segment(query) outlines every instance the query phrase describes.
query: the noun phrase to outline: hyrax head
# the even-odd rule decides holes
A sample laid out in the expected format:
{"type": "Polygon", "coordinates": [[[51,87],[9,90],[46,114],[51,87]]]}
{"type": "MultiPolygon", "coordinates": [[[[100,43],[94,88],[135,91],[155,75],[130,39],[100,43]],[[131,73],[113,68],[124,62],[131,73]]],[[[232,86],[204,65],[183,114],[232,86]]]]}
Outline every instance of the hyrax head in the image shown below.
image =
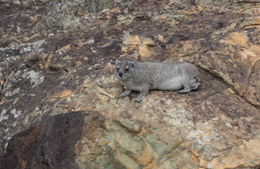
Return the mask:
{"type": "Polygon", "coordinates": [[[131,78],[132,78],[134,70],[135,64],[135,62],[133,61],[121,60],[123,61],[116,60],[116,77],[121,80],[127,80],[131,78]]]}

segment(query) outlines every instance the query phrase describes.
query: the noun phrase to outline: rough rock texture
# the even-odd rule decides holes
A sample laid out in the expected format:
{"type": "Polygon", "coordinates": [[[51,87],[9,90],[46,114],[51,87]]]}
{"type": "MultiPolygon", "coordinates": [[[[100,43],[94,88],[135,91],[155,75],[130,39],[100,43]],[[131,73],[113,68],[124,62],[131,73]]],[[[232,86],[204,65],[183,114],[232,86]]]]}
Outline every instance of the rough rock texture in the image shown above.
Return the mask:
{"type": "Polygon", "coordinates": [[[80,112],[73,112],[50,117],[47,119],[43,119],[39,125],[35,125],[24,131],[16,135],[9,141],[9,145],[7,149],[7,152],[1,164],[3,168],[44,168],[61,168],[65,169],[78,168],[75,162],[74,158],[75,154],[74,150],[74,146],[77,140],[80,138],[82,126],[83,121],[80,112]]]}
{"type": "Polygon", "coordinates": [[[188,168],[237,169],[260,168],[260,16],[260,2],[252,0],[219,1],[207,0],[188,1],[170,0],[140,0],[66,1],[33,0],[18,1],[0,0],[0,142],[0,169],[76,168],[83,169],[167,169],[188,168]],[[201,74],[200,81],[202,85],[198,91],[183,95],[173,91],[151,91],[139,105],[130,101],[137,93],[123,99],[118,98],[123,87],[114,78],[115,68],[114,64],[115,58],[128,57],[138,60],[162,61],[185,60],[193,63],[200,67],[201,74]]]}

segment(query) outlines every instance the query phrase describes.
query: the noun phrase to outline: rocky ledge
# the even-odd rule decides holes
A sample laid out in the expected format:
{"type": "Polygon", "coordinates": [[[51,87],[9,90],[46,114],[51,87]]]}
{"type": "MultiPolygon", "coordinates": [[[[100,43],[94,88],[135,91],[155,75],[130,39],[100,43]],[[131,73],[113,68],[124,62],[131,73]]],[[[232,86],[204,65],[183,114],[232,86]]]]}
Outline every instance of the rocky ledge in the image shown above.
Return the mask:
{"type": "Polygon", "coordinates": [[[260,23],[260,2],[254,0],[212,1],[147,0],[73,1],[64,0],[12,1],[0,0],[0,119],[0,169],[7,169],[75,169],[176,169],[181,168],[190,169],[201,168],[224,169],[260,169],[260,23]],[[118,98],[122,88],[113,75],[115,71],[114,60],[123,57],[127,57],[142,61],[164,61],[183,60],[194,63],[200,68],[201,75],[199,80],[202,84],[200,90],[182,96],[175,91],[151,91],[140,104],[130,101],[137,93],[122,99],[118,98]]]}

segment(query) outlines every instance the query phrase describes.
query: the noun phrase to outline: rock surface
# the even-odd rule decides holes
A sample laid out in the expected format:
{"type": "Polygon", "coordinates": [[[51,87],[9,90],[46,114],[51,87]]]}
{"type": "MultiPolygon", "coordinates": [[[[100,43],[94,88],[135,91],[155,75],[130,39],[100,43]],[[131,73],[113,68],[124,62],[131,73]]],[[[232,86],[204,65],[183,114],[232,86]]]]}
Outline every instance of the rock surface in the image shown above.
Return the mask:
{"type": "Polygon", "coordinates": [[[0,169],[41,169],[45,168],[110,169],[174,169],[180,168],[191,169],[198,168],[226,169],[234,168],[239,169],[260,168],[260,16],[259,2],[254,0],[240,1],[208,1],[150,0],[144,1],[138,0],[80,1],[54,1],[44,0],[34,1],[28,0],[22,1],[16,0],[10,1],[0,0],[0,130],[0,169]],[[140,104],[130,101],[137,93],[123,99],[118,98],[122,88],[114,76],[115,68],[114,64],[115,58],[128,57],[143,61],[162,61],[185,60],[193,63],[199,67],[201,72],[200,81],[202,85],[200,90],[182,96],[175,91],[151,91],[140,104]]]}

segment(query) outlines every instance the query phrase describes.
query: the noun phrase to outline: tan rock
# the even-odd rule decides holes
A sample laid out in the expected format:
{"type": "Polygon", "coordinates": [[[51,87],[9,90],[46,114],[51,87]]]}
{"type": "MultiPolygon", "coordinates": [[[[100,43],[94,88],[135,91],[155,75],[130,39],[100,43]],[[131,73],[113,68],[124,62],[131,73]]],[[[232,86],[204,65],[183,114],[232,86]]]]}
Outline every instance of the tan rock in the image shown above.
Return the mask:
{"type": "Polygon", "coordinates": [[[252,77],[250,73],[254,71],[256,62],[260,59],[259,54],[259,50],[260,46],[252,43],[248,42],[248,37],[244,31],[242,32],[234,32],[230,34],[225,38],[219,41],[222,48],[218,51],[211,51],[207,54],[209,54],[209,58],[203,58],[199,61],[201,66],[207,69],[216,74],[225,80],[229,85],[233,86],[240,95],[244,97],[253,104],[260,105],[259,101],[253,93],[256,93],[256,88],[252,86],[258,86],[255,84],[251,86],[250,81],[257,81],[257,77],[255,76],[252,77]],[[213,66],[217,63],[220,67],[213,66]],[[226,53],[227,50],[232,53],[226,53]],[[207,63],[204,61],[208,60],[207,63]],[[254,78],[254,80],[251,79],[254,78]]]}
{"type": "Polygon", "coordinates": [[[123,44],[126,45],[138,45],[140,42],[140,37],[137,35],[133,35],[129,34],[129,32],[125,34],[124,37],[123,44]]]}
{"type": "Polygon", "coordinates": [[[126,52],[130,53],[132,52],[136,54],[132,55],[133,56],[137,59],[138,55],[139,56],[144,60],[147,60],[150,56],[154,55],[154,51],[155,43],[151,38],[145,37],[140,37],[137,35],[131,35],[128,33],[126,33],[123,40],[123,46],[121,50],[124,52],[126,52]]]}
{"type": "Polygon", "coordinates": [[[152,55],[154,52],[152,48],[154,45],[155,47],[155,45],[154,41],[150,38],[145,38],[143,39],[142,40],[142,41],[139,47],[139,54],[142,58],[146,58],[152,55]]]}
{"type": "Polygon", "coordinates": [[[212,160],[209,164],[206,165],[211,166],[211,168],[217,168],[221,169],[228,168],[235,168],[241,166],[246,166],[250,167],[260,163],[256,162],[259,161],[260,161],[260,153],[259,149],[260,141],[259,139],[253,139],[246,142],[244,142],[244,144],[239,146],[239,148],[235,150],[236,151],[231,153],[233,154],[228,156],[223,154],[223,156],[221,162],[216,158],[212,160]]]}
{"type": "Polygon", "coordinates": [[[52,96],[51,98],[64,98],[69,96],[73,93],[72,92],[71,90],[64,90],[62,91],[57,93],[52,96]]]}
{"type": "MultiPolygon", "coordinates": [[[[114,153],[114,159],[127,168],[142,166],[145,168],[159,168],[161,169],[182,167],[187,168],[201,167],[202,168],[214,168],[237,167],[241,165],[250,166],[252,161],[258,161],[258,150],[252,147],[257,146],[259,140],[254,140],[245,142],[239,148],[230,142],[238,141],[236,137],[228,134],[229,132],[236,133],[237,129],[231,127],[231,121],[219,107],[222,103],[214,102],[215,98],[224,97],[230,98],[224,102],[229,102],[235,105],[237,101],[234,93],[229,92],[229,88],[224,88],[223,94],[214,95],[202,104],[208,105],[204,108],[199,109],[205,113],[208,111],[214,112],[206,122],[198,121],[196,124],[191,121],[196,115],[197,108],[188,104],[193,101],[188,97],[199,97],[205,95],[207,91],[202,90],[182,99],[183,95],[179,95],[174,92],[167,92],[153,91],[149,93],[146,99],[140,104],[131,103],[129,99],[120,99],[116,102],[119,104],[116,109],[112,108],[113,100],[105,100],[111,103],[111,108],[100,108],[106,105],[102,100],[104,96],[101,89],[96,92],[101,92],[102,96],[98,94],[93,95],[96,99],[96,106],[91,109],[102,112],[102,115],[108,120],[105,125],[107,130],[105,140],[101,145],[103,146],[108,145],[114,153]],[[239,159],[241,151],[243,155],[244,163],[239,159]],[[175,95],[175,103],[170,99],[171,95],[175,95]],[[172,156],[172,160],[165,161],[164,158],[170,159],[168,156],[172,156]],[[235,151],[228,151],[231,147],[235,151]],[[223,160],[219,164],[219,158],[223,160]],[[235,159],[238,163],[232,163],[235,159]],[[169,146],[164,146],[165,143],[169,146]],[[110,116],[111,113],[115,115],[110,116]],[[218,123],[224,123],[221,125],[218,123]]],[[[212,81],[211,83],[216,85],[216,81],[212,81]]],[[[95,85],[87,85],[93,88],[95,85]]],[[[200,115],[199,118],[206,118],[200,115]]],[[[117,86],[117,91],[121,90],[117,86]]],[[[88,83],[97,83],[90,81],[88,83]]],[[[89,87],[88,91],[92,91],[89,87]]],[[[109,83],[104,81],[104,84],[109,83]]]]}
{"type": "Polygon", "coordinates": [[[114,158],[119,161],[122,165],[128,169],[140,169],[140,168],[136,162],[134,160],[123,153],[122,153],[119,151],[115,151],[114,158]]]}

